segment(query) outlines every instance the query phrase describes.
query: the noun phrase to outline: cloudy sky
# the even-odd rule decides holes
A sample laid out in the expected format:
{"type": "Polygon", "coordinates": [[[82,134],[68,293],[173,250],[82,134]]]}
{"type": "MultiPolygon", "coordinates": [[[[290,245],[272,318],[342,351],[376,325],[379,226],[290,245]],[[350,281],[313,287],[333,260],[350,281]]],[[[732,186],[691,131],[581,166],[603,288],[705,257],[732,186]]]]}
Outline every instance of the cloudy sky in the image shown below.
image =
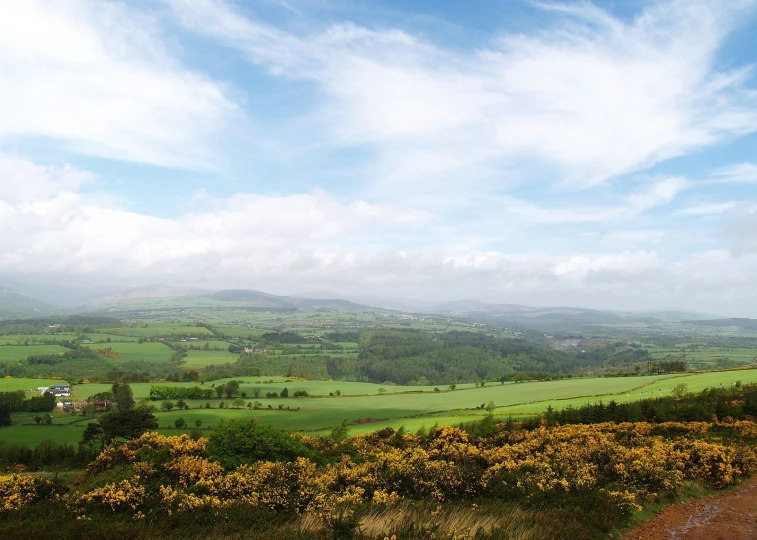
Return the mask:
{"type": "Polygon", "coordinates": [[[488,301],[626,309],[678,307],[728,315],[757,316],[757,0],[550,2],[526,0],[236,0],[66,0],[4,0],[0,6],[0,279],[89,285],[166,283],[217,288],[250,288],[285,294],[316,290],[442,300],[473,298],[488,301]]]}

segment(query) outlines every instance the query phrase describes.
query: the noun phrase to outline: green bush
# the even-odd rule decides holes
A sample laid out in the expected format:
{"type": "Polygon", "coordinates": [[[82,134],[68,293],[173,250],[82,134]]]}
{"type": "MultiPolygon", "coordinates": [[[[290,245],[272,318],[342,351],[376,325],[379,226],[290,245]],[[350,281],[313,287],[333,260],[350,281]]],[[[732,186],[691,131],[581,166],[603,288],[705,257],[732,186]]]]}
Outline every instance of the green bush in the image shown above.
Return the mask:
{"type": "Polygon", "coordinates": [[[268,424],[261,424],[249,419],[223,423],[214,428],[209,438],[208,449],[209,454],[227,469],[232,469],[242,464],[260,461],[293,461],[299,457],[311,457],[312,452],[298,440],[268,424]]]}

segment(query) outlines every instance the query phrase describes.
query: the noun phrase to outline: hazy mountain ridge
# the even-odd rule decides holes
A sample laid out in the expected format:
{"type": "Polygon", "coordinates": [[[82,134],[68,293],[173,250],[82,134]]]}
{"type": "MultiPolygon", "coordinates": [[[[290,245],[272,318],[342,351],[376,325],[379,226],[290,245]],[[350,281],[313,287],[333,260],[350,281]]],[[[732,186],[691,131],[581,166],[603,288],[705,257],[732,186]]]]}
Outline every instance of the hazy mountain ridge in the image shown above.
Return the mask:
{"type": "Polygon", "coordinates": [[[211,294],[210,290],[187,287],[176,287],[160,284],[155,284],[142,287],[122,290],[105,296],[94,298],[88,302],[88,306],[95,306],[109,304],[117,304],[126,301],[138,299],[163,298],[188,298],[201,296],[211,294]]]}
{"type": "Polygon", "coordinates": [[[51,304],[24,294],[14,289],[7,287],[0,286],[0,318],[12,319],[13,318],[38,317],[62,313],[67,311],[65,308],[51,304]]]}
{"type": "MultiPolygon", "coordinates": [[[[348,296],[330,291],[319,291],[289,296],[271,294],[251,289],[229,289],[217,291],[188,287],[178,287],[162,284],[153,284],[148,286],[118,289],[109,287],[106,294],[93,294],[96,290],[78,289],[79,294],[90,298],[73,309],[51,303],[11,287],[0,287],[0,318],[15,318],[36,317],[69,312],[99,312],[128,309],[157,307],[166,309],[191,307],[195,302],[204,307],[238,306],[245,308],[364,310],[369,309],[383,309],[411,313],[422,313],[468,319],[547,332],[579,332],[607,326],[613,326],[673,323],[704,327],[734,326],[750,330],[757,329],[757,319],[731,319],[673,309],[643,312],[592,309],[566,306],[542,307],[502,303],[489,303],[472,299],[465,299],[440,303],[408,299],[348,296]]],[[[55,295],[54,286],[44,285],[45,290],[55,295]]],[[[34,289],[31,285],[23,290],[34,289]]]]}

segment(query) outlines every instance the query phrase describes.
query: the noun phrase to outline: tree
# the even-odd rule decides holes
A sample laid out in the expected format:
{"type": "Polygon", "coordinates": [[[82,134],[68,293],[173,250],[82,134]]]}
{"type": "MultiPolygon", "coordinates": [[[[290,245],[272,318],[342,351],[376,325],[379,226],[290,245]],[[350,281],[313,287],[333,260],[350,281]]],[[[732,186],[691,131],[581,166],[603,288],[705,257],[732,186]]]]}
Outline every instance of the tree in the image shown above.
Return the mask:
{"type": "Polygon", "coordinates": [[[260,397],[261,392],[261,388],[259,387],[255,387],[252,391],[253,393],[253,397],[256,399],[260,397]]]}
{"type": "Polygon", "coordinates": [[[337,390],[333,393],[337,396],[341,396],[341,390],[337,390]]]}
{"type": "Polygon", "coordinates": [[[106,440],[109,442],[118,437],[126,439],[132,439],[138,437],[148,430],[157,429],[158,425],[157,420],[153,414],[145,411],[133,410],[135,411],[117,411],[106,414],[100,420],[100,425],[105,435],[106,440]]]}
{"type": "Polygon", "coordinates": [[[688,385],[685,383],[680,383],[672,389],[672,393],[674,397],[679,398],[683,397],[688,391],[688,385]]]}
{"type": "Polygon", "coordinates": [[[133,410],[135,406],[132,390],[129,384],[117,382],[112,385],[111,391],[118,410],[123,412],[133,410]]]}
{"type": "Polygon", "coordinates": [[[489,416],[493,416],[495,409],[496,411],[496,406],[493,401],[490,401],[485,407],[489,416]]]}
{"type": "Polygon", "coordinates": [[[349,431],[348,424],[348,419],[346,416],[341,423],[333,428],[330,434],[330,438],[335,442],[339,442],[347,438],[349,431]]]}
{"type": "Polygon", "coordinates": [[[262,403],[258,401],[255,401],[253,404],[253,409],[256,410],[262,407],[262,403]]]}
{"type": "Polygon", "coordinates": [[[223,385],[215,387],[215,393],[216,393],[218,398],[221,398],[223,395],[225,386],[223,385]]]}
{"type": "Polygon", "coordinates": [[[96,423],[89,423],[83,433],[82,441],[79,442],[79,446],[86,446],[93,447],[101,452],[104,448],[108,441],[106,439],[105,433],[102,427],[96,423]]]}
{"type": "Polygon", "coordinates": [[[38,416],[37,415],[34,419],[36,424],[39,425],[42,421],[42,417],[38,416]]]}
{"type": "Polygon", "coordinates": [[[288,388],[285,387],[280,393],[280,397],[284,398],[288,398],[289,397],[289,393],[288,388]]]}
{"type": "Polygon", "coordinates": [[[232,380],[225,384],[223,387],[226,397],[230,399],[237,391],[239,388],[239,382],[232,380]]]}
{"type": "Polygon", "coordinates": [[[235,408],[240,408],[244,406],[245,404],[245,400],[240,397],[241,398],[237,398],[232,402],[232,406],[235,408]]]}
{"type": "Polygon", "coordinates": [[[380,394],[384,394],[388,392],[387,391],[385,388],[381,387],[376,391],[380,394]]]}
{"type": "Polygon", "coordinates": [[[456,384],[452,383],[454,384],[450,384],[448,388],[449,391],[454,391],[456,388],[456,384]]]}
{"type": "Polygon", "coordinates": [[[174,402],[170,401],[163,401],[161,405],[161,408],[165,411],[169,411],[173,409],[175,405],[174,406],[174,402]]]}
{"type": "Polygon", "coordinates": [[[195,425],[198,429],[202,424],[202,420],[198,419],[196,419],[195,421],[195,425]]]}
{"type": "Polygon", "coordinates": [[[219,462],[227,469],[233,469],[242,464],[260,461],[293,461],[299,457],[312,457],[312,452],[299,441],[288,434],[280,431],[267,424],[259,424],[255,420],[249,419],[222,423],[214,428],[209,438],[208,447],[208,452],[212,458],[219,462]]]}
{"type": "Polygon", "coordinates": [[[177,408],[181,410],[187,408],[187,404],[186,403],[183,399],[179,399],[176,404],[177,408]]]}
{"type": "Polygon", "coordinates": [[[185,427],[186,426],[186,422],[183,418],[179,418],[175,420],[174,424],[176,428],[181,429],[185,427]]]}

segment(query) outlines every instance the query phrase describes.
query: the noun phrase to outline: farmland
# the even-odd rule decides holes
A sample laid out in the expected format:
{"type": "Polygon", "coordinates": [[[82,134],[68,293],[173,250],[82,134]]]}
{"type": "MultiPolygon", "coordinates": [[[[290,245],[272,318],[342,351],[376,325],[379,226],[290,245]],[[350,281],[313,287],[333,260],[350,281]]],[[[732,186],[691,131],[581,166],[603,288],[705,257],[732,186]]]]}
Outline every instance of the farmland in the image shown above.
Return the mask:
{"type": "MultiPolygon", "coordinates": [[[[549,406],[556,409],[603,400],[621,403],[652,397],[669,395],[677,384],[685,383],[689,391],[699,391],[711,387],[730,387],[739,380],[742,384],[757,383],[757,369],[705,373],[617,378],[570,379],[557,381],[493,384],[482,387],[469,384],[458,385],[454,391],[430,387],[407,387],[336,381],[304,381],[281,378],[249,377],[242,378],[237,395],[245,395],[243,408],[233,408],[232,399],[185,400],[189,408],[185,410],[160,411],[161,402],[150,402],[158,408],[156,414],[162,432],[179,433],[173,426],[175,420],[182,417],[191,428],[198,419],[203,428],[211,428],[223,421],[252,417],[281,429],[310,433],[325,433],[347,417],[352,434],[367,433],[387,426],[414,430],[435,425],[456,425],[461,422],[483,418],[486,413],[480,406],[491,401],[496,405],[495,415],[503,419],[509,417],[522,418],[541,413],[549,406]],[[309,393],[309,398],[265,398],[266,394],[275,392],[279,394],[286,387],[290,394],[301,389],[309,393]],[[261,404],[259,410],[249,410],[246,404],[255,401],[261,404]],[[259,395],[254,397],[257,388],[259,395]]],[[[89,419],[56,412],[53,426],[37,426],[29,416],[17,416],[15,426],[3,430],[6,441],[30,444],[49,437],[57,440],[78,441],[89,419]]],[[[0,391],[15,389],[32,389],[51,382],[32,379],[1,379],[0,391]]],[[[80,384],[73,387],[74,398],[84,399],[109,389],[109,384],[80,384]]],[[[152,383],[135,383],[131,385],[136,400],[147,400],[152,383]]],[[[198,383],[160,383],[172,386],[192,387],[198,383]]],[[[221,385],[227,380],[218,380],[213,385],[221,385]]]]}
{"type": "MultiPolygon", "coordinates": [[[[118,412],[115,384],[128,384],[137,409],[133,414],[150,417],[150,437],[188,435],[211,438],[233,422],[253,420],[255,425],[326,446],[375,439],[377,433],[407,433],[407,441],[429,441],[445,431],[436,426],[459,426],[464,432],[476,433],[480,426],[537,426],[560,413],[560,424],[581,423],[602,411],[606,423],[608,411],[635,411],[635,421],[656,421],[654,415],[643,413],[649,399],[667,403],[675,396],[710,389],[729,393],[757,381],[757,339],[712,331],[706,335],[668,335],[666,331],[651,335],[595,335],[579,338],[532,333],[509,327],[438,316],[415,315],[368,310],[254,309],[183,300],[143,310],[136,305],[116,311],[120,319],[92,317],[84,324],[21,323],[0,328],[0,393],[24,390],[29,407],[13,409],[1,429],[0,457],[8,467],[19,459],[36,470],[81,469],[95,457],[98,446],[84,436],[90,423],[104,427],[118,412]],[[82,410],[39,409],[35,389],[65,381],[71,384],[72,398],[82,410]],[[110,410],[101,411],[103,400],[110,400],[110,410]],[[202,399],[179,398],[202,395],[202,399]]],[[[323,459],[339,461],[328,449],[323,459]]]]}

